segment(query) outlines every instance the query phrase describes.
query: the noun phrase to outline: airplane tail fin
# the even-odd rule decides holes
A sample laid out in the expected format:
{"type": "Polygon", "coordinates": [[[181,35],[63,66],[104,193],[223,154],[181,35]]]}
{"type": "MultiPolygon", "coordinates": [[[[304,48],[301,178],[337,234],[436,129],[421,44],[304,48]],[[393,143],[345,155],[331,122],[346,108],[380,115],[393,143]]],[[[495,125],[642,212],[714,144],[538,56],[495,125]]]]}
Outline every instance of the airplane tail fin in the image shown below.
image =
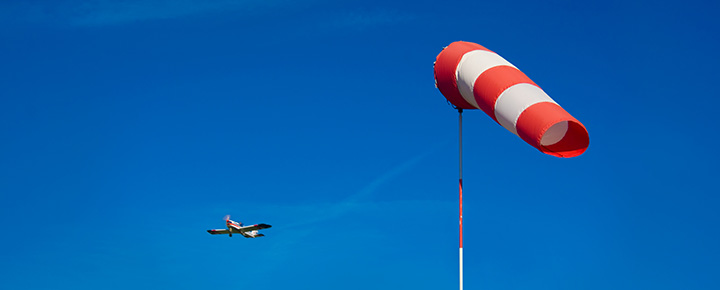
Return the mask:
{"type": "Polygon", "coordinates": [[[253,238],[264,236],[264,234],[262,234],[258,233],[258,230],[254,230],[249,232],[248,231],[248,235],[253,238]]]}

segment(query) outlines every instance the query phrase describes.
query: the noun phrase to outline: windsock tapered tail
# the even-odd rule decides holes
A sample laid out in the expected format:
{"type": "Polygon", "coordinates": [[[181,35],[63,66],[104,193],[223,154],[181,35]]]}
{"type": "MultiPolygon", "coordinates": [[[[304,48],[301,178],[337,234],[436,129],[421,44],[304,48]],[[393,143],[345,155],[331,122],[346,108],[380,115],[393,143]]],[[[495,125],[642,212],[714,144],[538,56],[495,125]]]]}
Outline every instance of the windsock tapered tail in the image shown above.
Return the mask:
{"type": "Polygon", "coordinates": [[[585,126],[563,109],[536,84],[513,65],[497,54],[478,44],[459,41],[448,45],[437,57],[434,69],[436,85],[449,102],[460,109],[481,109],[499,124],[545,154],[561,157],[573,157],[581,155],[589,145],[589,137],[585,126]]]}

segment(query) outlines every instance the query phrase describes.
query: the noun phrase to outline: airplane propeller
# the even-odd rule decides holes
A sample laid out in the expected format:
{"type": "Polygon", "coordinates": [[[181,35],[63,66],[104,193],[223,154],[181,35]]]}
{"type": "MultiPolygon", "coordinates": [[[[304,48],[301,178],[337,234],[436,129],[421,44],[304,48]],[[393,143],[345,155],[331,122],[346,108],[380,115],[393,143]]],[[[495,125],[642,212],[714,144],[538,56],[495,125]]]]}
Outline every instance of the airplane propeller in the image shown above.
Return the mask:
{"type": "MultiPolygon", "coordinates": [[[[230,219],[230,215],[226,215],[224,218],[224,219],[226,222],[227,223],[230,219]]],[[[228,224],[229,236],[230,237],[232,237],[232,230],[228,224]]]]}

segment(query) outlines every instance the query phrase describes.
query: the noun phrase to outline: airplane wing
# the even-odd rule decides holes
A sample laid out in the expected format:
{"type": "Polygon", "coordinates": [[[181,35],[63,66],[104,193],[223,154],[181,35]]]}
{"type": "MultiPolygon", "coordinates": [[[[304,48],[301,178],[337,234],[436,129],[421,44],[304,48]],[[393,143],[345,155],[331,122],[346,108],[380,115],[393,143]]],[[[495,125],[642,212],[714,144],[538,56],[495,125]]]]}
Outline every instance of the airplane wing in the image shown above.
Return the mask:
{"type": "Polygon", "coordinates": [[[229,234],[229,230],[227,229],[214,229],[210,230],[207,230],[207,232],[214,235],[219,234],[229,234]]]}
{"type": "Polygon", "coordinates": [[[257,233],[253,235],[251,235],[245,232],[240,233],[245,237],[248,238],[255,238],[265,236],[264,234],[257,234],[257,233]]]}
{"type": "Polygon", "coordinates": [[[258,230],[263,229],[270,228],[271,226],[272,225],[264,224],[255,224],[257,225],[252,225],[239,228],[239,230],[243,232],[248,231],[258,230]]]}

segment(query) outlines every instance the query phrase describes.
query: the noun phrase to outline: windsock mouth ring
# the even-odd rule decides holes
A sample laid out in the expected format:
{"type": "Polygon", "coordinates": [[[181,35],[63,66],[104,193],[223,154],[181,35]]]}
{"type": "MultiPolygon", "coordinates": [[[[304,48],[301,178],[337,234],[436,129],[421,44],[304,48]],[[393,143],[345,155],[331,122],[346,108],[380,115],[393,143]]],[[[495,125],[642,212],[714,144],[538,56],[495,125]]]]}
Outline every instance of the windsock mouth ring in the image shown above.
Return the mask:
{"type": "Polygon", "coordinates": [[[589,136],[585,126],[555,103],[547,102],[541,102],[531,106],[524,111],[517,120],[516,125],[518,136],[534,147],[546,154],[558,157],[568,158],[578,156],[585,152],[589,144],[589,136]]]}
{"type": "Polygon", "coordinates": [[[584,153],[587,149],[589,145],[589,135],[585,127],[579,122],[573,118],[574,119],[557,122],[548,127],[543,133],[537,147],[543,153],[559,157],[569,158],[578,156],[584,153]]]}

